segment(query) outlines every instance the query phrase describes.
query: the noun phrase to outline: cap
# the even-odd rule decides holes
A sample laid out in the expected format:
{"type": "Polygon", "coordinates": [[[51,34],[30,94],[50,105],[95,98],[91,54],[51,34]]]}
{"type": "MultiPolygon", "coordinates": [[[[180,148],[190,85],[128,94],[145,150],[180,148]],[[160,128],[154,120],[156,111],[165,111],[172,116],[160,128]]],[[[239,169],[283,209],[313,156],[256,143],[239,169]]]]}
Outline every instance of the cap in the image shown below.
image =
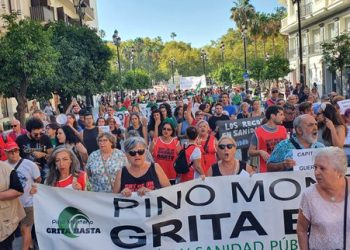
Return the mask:
{"type": "Polygon", "coordinates": [[[4,150],[6,151],[10,151],[14,149],[19,149],[18,144],[17,146],[16,142],[7,142],[5,145],[4,150]]]}

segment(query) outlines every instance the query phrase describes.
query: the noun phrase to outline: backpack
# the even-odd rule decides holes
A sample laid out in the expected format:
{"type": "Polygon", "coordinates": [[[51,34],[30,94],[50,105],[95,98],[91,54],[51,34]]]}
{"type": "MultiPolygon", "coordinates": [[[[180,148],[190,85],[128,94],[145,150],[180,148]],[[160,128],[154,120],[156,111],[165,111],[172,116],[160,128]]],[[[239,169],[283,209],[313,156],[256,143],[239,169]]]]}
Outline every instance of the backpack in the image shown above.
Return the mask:
{"type": "Polygon", "coordinates": [[[179,152],[178,156],[175,161],[174,164],[174,168],[177,174],[185,174],[189,172],[191,165],[192,167],[193,162],[190,162],[188,165],[186,154],[186,148],[187,150],[190,146],[194,146],[195,145],[191,144],[186,147],[185,147],[179,152]]]}

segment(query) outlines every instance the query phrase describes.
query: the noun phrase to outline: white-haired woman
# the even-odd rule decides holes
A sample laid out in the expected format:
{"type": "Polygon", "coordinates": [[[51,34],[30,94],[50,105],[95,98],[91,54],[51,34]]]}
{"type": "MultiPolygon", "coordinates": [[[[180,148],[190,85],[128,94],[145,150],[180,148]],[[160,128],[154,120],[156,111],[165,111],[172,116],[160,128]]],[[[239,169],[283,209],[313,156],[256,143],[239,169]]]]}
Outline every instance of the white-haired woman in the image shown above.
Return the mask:
{"type": "Polygon", "coordinates": [[[317,183],[307,188],[304,192],[301,200],[297,225],[297,232],[299,245],[301,250],[314,249],[320,250],[337,249],[349,249],[350,243],[350,225],[349,206],[346,205],[349,201],[348,179],[345,175],[347,170],[347,159],[343,150],[336,147],[321,148],[315,158],[314,172],[317,183]]]}
{"type": "Polygon", "coordinates": [[[44,183],[50,186],[69,188],[77,190],[85,190],[87,185],[87,176],[86,172],[80,170],[80,165],[79,161],[74,152],[70,149],[64,146],[57,146],[51,154],[48,161],[49,171],[48,175],[44,183]]]}
{"type": "Polygon", "coordinates": [[[203,170],[206,175],[208,170],[214,163],[218,162],[217,161],[216,157],[217,147],[217,141],[214,135],[212,135],[209,126],[208,122],[204,120],[199,120],[196,126],[198,133],[197,144],[200,148],[201,152],[201,165],[203,170]]]}
{"type": "Polygon", "coordinates": [[[170,186],[170,183],[166,175],[161,167],[156,163],[151,163],[146,160],[146,153],[147,145],[144,139],[140,137],[131,137],[126,140],[124,144],[124,148],[126,153],[129,164],[125,164],[122,169],[117,172],[115,179],[113,191],[115,193],[120,193],[124,196],[129,197],[133,192],[137,192],[141,196],[152,190],[158,189],[163,187],[170,186]]]}
{"type": "Polygon", "coordinates": [[[255,173],[254,168],[246,163],[246,162],[235,159],[236,150],[237,146],[235,141],[232,137],[228,136],[222,136],[218,142],[218,152],[219,161],[211,166],[208,171],[207,175],[210,176],[238,175],[250,176],[255,173]]]}

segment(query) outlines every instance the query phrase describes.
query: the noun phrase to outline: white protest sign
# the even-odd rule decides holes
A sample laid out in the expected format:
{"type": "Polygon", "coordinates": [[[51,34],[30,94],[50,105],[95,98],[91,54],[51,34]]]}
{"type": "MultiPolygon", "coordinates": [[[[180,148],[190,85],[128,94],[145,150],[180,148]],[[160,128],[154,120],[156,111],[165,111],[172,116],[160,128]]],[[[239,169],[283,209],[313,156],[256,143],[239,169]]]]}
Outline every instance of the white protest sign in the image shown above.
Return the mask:
{"type": "Polygon", "coordinates": [[[257,174],[251,177],[239,176],[208,177],[203,181],[199,179],[150,192],[145,197],[140,197],[135,194],[128,198],[116,194],[87,192],[38,185],[38,191],[34,196],[34,212],[36,231],[40,249],[82,249],[86,250],[135,249],[179,250],[184,249],[268,249],[277,250],[288,245],[287,249],[297,249],[296,221],[301,195],[307,186],[315,182],[312,172],[286,172],[257,174]]]}
{"type": "Polygon", "coordinates": [[[296,149],[292,150],[293,155],[293,159],[296,163],[296,165],[294,167],[294,171],[310,171],[314,170],[314,158],[317,153],[320,149],[315,148],[311,148],[309,149],[299,149],[301,150],[296,149]]]}
{"type": "Polygon", "coordinates": [[[340,109],[340,114],[342,114],[343,115],[347,109],[350,109],[350,99],[345,99],[347,100],[338,101],[337,103],[340,109]]]}
{"type": "Polygon", "coordinates": [[[110,127],[108,126],[99,126],[99,129],[100,127],[102,131],[105,132],[109,133],[110,131],[110,127]]]}
{"type": "Polygon", "coordinates": [[[207,87],[206,80],[205,76],[203,75],[199,77],[190,76],[192,77],[180,77],[180,90],[189,90],[191,89],[198,90],[202,88],[206,88],[207,87]]]}

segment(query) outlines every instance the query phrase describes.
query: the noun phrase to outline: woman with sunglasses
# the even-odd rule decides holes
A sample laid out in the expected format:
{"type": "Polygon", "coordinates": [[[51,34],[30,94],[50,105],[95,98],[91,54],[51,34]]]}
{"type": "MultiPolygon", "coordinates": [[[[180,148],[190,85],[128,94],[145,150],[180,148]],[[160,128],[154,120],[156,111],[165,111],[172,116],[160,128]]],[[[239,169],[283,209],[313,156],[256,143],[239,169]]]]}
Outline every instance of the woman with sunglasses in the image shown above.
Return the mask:
{"type": "Polygon", "coordinates": [[[150,146],[150,151],[152,154],[155,162],[159,164],[172,184],[175,184],[176,177],[176,173],[174,167],[174,163],[176,159],[177,155],[180,151],[181,147],[179,142],[175,135],[175,129],[171,121],[172,120],[165,119],[162,124],[162,133],[160,137],[154,138],[150,146]]]}
{"type": "Polygon", "coordinates": [[[158,189],[163,187],[170,186],[170,183],[166,175],[161,167],[156,163],[151,163],[146,160],[146,154],[145,154],[147,146],[143,138],[139,137],[131,137],[125,141],[124,146],[127,158],[129,164],[125,164],[122,169],[117,172],[115,179],[113,191],[115,193],[121,193],[122,195],[127,197],[131,196],[132,192],[137,192],[141,196],[152,190],[158,189]]]}
{"type": "Polygon", "coordinates": [[[347,128],[341,117],[339,113],[333,105],[328,103],[321,103],[317,116],[318,128],[318,141],[322,143],[326,146],[335,146],[343,149],[345,139],[347,134],[347,128]]]}
{"type": "Polygon", "coordinates": [[[202,155],[201,160],[201,165],[203,169],[205,174],[206,174],[208,170],[213,164],[217,162],[216,156],[217,148],[217,140],[214,135],[211,134],[208,122],[204,120],[202,120],[198,122],[196,127],[198,132],[197,145],[199,145],[201,152],[202,155]]]}
{"type": "Polygon", "coordinates": [[[229,136],[222,136],[218,143],[218,156],[219,160],[216,164],[212,165],[208,171],[207,176],[213,176],[236,175],[240,175],[249,176],[255,172],[253,167],[242,161],[235,159],[236,149],[237,148],[235,140],[229,136]]]}
{"type": "Polygon", "coordinates": [[[97,140],[99,149],[90,154],[87,163],[86,168],[91,186],[93,192],[112,192],[115,179],[117,171],[127,164],[127,160],[123,152],[115,148],[116,139],[111,133],[103,132],[98,135],[97,140]]]}

